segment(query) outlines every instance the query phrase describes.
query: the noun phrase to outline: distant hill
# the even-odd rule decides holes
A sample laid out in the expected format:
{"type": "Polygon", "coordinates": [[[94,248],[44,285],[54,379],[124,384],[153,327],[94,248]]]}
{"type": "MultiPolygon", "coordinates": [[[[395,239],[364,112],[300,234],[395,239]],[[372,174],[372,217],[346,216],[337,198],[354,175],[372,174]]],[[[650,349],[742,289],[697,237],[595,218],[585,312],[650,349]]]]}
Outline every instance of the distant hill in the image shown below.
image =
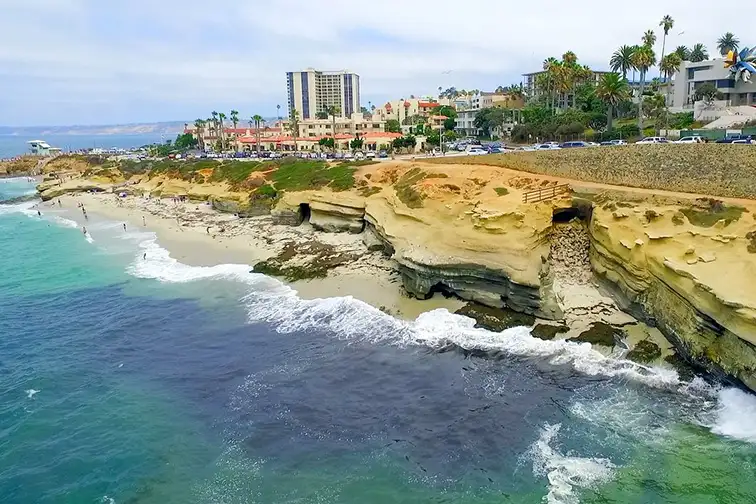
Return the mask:
{"type": "Polygon", "coordinates": [[[172,121],[168,122],[144,123],[105,125],[90,125],[82,126],[78,125],[66,126],[38,126],[24,127],[0,126],[0,135],[31,137],[41,137],[56,135],[130,135],[161,134],[173,136],[182,131],[184,127],[185,121],[172,121]]]}

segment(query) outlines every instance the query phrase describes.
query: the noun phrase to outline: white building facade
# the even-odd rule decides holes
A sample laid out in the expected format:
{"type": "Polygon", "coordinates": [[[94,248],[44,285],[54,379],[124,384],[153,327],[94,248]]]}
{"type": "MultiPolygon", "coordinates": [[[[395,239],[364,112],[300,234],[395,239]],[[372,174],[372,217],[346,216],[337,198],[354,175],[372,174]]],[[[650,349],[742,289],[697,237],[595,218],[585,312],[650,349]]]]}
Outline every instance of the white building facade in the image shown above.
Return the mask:
{"type": "Polygon", "coordinates": [[[357,74],[346,71],[329,72],[309,69],[302,72],[287,72],[287,91],[289,116],[294,108],[298,111],[301,119],[316,119],[318,113],[324,113],[328,107],[334,106],[339,109],[339,116],[347,118],[360,111],[360,80],[357,74]]]}
{"type": "Polygon", "coordinates": [[[698,62],[685,61],[674,77],[673,96],[672,105],[676,108],[693,108],[695,94],[697,89],[707,83],[712,83],[723,96],[722,100],[729,106],[743,106],[756,105],[756,76],[752,77],[751,82],[735,81],[732,72],[725,68],[723,59],[715,59],[698,62]]]}

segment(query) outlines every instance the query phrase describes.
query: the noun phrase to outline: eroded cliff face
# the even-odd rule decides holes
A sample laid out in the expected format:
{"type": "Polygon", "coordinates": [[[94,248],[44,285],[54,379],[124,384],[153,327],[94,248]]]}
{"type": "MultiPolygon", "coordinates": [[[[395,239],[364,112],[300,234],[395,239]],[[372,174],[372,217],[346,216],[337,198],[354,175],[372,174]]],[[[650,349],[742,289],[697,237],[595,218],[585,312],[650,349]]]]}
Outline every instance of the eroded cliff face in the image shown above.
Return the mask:
{"type": "Polygon", "coordinates": [[[743,213],[715,202],[700,201],[693,204],[674,205],[624,204],[622,208],[610,203],[596,206],[589,228],[591,239],[590,259],[593,269],[624,307],[637,317],[657,326],[678,349],[692,361],[716,375],[733,378],[756,391],[756,287],[753,282],[756,278],[756,259],[748,234],[755,229],[753,214],[743,207],[743,213]]]}
{"type": "Polygon", "coordinates": [[[548,234],[550,229],[553,203],[523,205],[520,191],[514,188],[504,191],[491,183],[492,171],[484,168],[478,173],[439,170],[428,174],[413,165],[401,169],[391,168],[372,173],[371,183],[378,190],[349,192],[307,191],[284,194],[272,212],[280,223],[296,224],[307,218],[314,227],[327,231],[363,232],[368,247],[383,250],[395,260],[407,293],[424,300],[438,290],[497,308],[506,307],[552,319],[561,315],[551,290],[547,260],[549,252],[548,234]],[[401,185],[407,173],[412,174],[412,184],[401,185]],[[360,192],[370,192],[370,196],[359,196],[360,192]]]}

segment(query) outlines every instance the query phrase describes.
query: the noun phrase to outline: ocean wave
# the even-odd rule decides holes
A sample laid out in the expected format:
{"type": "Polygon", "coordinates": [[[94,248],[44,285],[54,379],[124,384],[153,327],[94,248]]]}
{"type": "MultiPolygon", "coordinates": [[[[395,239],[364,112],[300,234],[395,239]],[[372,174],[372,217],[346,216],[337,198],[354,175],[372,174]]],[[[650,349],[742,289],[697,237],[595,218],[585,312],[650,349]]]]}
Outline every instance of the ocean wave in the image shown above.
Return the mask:
{"type": "Polygon", "coordinates": [[[18,203],[12,204],[0,204],[0,215],[6,214],[19,213],[24,213],[28,215],[37,215],[36,212],[32,212],[31,210],[38,202],[34,200],[29,200],[18,203]]]}
{"type": "Polygon", "coordinates": [[[533,443],[527,455],[532,459],[534,475],[548,478],[548,493],[544,501],[550,504],[579,504],[579,499],[576,490],[593,487],[611,480],[614,473],[615,465],[607,458],[580,457],[562,454],[553,446],[562,424],[546,424],[542,429],[538,440],[533,443]]]}
{"type": "Polygon", "coordinates": [[[54,215],[53,220],[58,224],[65,227],[74,228],[78,228],[79,224],[76,222],[70,219],[68,219],[64,217],[56,215],[54,215]]]}
{"type": "Polygon", "coordinates": [[[713,423],[710,428],[713,433],[740,440],[756,443],[756,396],[735,388],[722,388],[718,393],[718,405],[713,423]]]}
{"type": "Polygon", "coordinates": [[[440,309],[424,313],[412,322],[398,320],[367,304],[350,296],[305,300],[300,298],[294,290],[277,280],[260,274],[252,273],[250,265],[226,264],[205,267],[185,265],[173,257],[152,238],[139,243],[141,252],[127,268],[127,272],[137,277],[179,283],[215,278],[243,282],[250,287],[249,293],[242,298],[250,320],[271,323],[277,332],[284,333],[326,328],[340,338],[402,345],[419,345],[434,348],[443,348],[451,344],[470,350],[499,351],[518,356],[532,356],[548,358],[555,365],[569,364],[577,371],[585,374],[628,378],[656,387],[676,387],[680,382],[677,373],[671,369],[642,366],[631,361],[606,356],[585,343],[562,340],[546,341],[531,336],[529,328],[521,327],[513,328],[497,333],[474,327],[475,320],[440,309]]]}

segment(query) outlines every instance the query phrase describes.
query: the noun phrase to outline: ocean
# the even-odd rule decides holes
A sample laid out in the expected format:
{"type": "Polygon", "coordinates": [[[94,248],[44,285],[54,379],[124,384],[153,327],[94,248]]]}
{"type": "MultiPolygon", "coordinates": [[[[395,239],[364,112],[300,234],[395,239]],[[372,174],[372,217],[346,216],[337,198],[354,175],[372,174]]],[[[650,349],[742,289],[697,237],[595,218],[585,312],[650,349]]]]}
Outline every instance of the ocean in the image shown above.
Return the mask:
{"type": "MultiPolygon", "coordinates": [[[[494,333],[474,328],[472,320],[439,309],[411,321],[399,321],[351,297],[302,300],[289,287],[239,265],[192,267],[176,262],[148,231],[128,229],[90,213],[85,236],[76,210],[17,200],[0,206],[0,493],[4,504],[55,503],[155,504],[178,503],[376,503],[750,503],[756,494],[756,396],[700,378],[684,380],[671,370],[634,365],[617,357],[605,357],[586,344],[534,340],[526,327],[494,333]]],[[[22,179],[0,179],[0,202],[33,193],[33,185],[22,179]]]]}
{"type": "Polygon", "coordinates": [[[143,134],[111,135],[43,135],[39,138],[13,135],[0,135],[0,160],[10,158],[29,153],[29,148],[26,142],[30,140],[44,140],[53,147],[58,147],[67,152],[74,150],[98,148],[106,149],[111,148],[136,148],[144,145],[163,142],[168,139],[174,140],[177,135],[143,134]]]}

